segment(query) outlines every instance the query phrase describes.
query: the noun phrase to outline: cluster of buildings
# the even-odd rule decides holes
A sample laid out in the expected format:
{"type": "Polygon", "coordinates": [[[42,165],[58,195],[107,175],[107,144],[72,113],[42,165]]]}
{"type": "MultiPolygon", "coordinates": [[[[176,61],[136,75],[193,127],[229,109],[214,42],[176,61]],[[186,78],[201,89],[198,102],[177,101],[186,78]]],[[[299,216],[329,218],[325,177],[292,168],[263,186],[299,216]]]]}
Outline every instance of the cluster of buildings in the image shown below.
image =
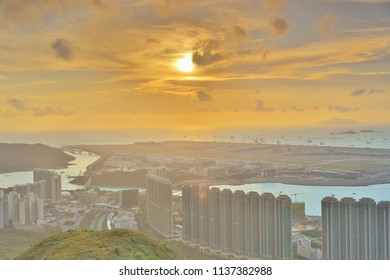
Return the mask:
{"type": "MultiPolygon", "coordinates": [[[[182,214],[182,238],[184,242],[197,247],[202,251],[234,259],[292,259],[292,202],[289,196],[283,195],[276,197],[270,193],[264,193],[260,195],[256,192],[234,191],[226,189],[192,186],[185,186],[182,190],[181,208],[182,214]]],[[[172,186],[167,176],[166,168],[159,168],[148,171],[146,189],[146,216],[148,224],[154,229],[166,237],[174,237],[173,202],[172,186]]]]}
{"type": "Polygon", "coordinates": [[[11,227],[15,225],[25,225],[31,223],[37,223],[44,219],[44,208],[45,204],[59,201],[61,197],[61,176],[52,171],[38,169],[33,171],[34,183],[30,183],[21,185],[15,185],[10,192],[6,193],[4,190],[0,190],[0,228],[11,227]]]}
{"type": "Polygon", "coordinates": [[[33,172],[33,182],[36,183],[40,182],[44,182],[45,185],[44,192],[42,199],[44,199],[45,203],[49,202],[53,203],[57,202],[61,200],[61,193],[62,189],[61,180],[61,176],[57,173],[53,171],[42,169],[35,169],[33,172]]]}
{"type": "Polygon", "coordinates": [[[346,197],[339,200],[334,197],[325,197],[322,201],[322,237],[323,259],[332,260],[377,260],[386,260],[390,259],[390,201],[383,201],[377,203],[371,198],[361,198],[358,202],[353,198],[346,197]]]}
{"type": "Polygon", "coordinates": [[[35,194],[30,192],[23,196],[20,194],[13,191],[9,193],[4,195],[4,191],[0,191],[0,229],[15,225],[16,224],[24,225],[30,223],[36,222],[43,219],[44,215],[44,205],[43,201],[39,196],[35,194]]]}
{"type": "Polygon", "coordinates": [[[242,259],[292,259],[291,228],[291,199],[284,194],[277,197],[270,193],[264,193],[260,195],[256,192],[245,193],[241,191],[232,192],[228,189],[221,190],[217,188],[186,186],[182,191],[183,230],[182,235],[184,241],[198,247],[203,251],[221,255],[227,258],[242,259]]]}
{"type": "MultiPolygon", "coordinates": [[[[184,186],[182,190],[181,206],[182,220],[181,234],[184,242],[197,248],[201,251],[233,259],[291,259],[293,254],[292,249],[292,217],[303,219],[305,215],[304,210],[304,205],[298,209],[294,209],[290,196],[280,195],[276,197],[270,193],[245,192],[240,190],[234,192],[229,189],[224,189],[194,186],[184,186]]],[[[296,252],[310,259],[340,259],[351,260],[390,259],[390,202],[384,201],[377,203],[372,198],[363,198],[358,201],[352,198],[343,198],[339,200],[334,197],[325,197],[322,201],[322,235],[320,239],[322,243],[322,251],[311,247],[309,238],[300,240],[302,244],[298,244],[302,252],[296,252]]],[[[164,168],[151,170],[147,176],[146,206],[147,220],[150,226],[166,237],[174,236],[173,225],[172,187],[164,168]]]]}

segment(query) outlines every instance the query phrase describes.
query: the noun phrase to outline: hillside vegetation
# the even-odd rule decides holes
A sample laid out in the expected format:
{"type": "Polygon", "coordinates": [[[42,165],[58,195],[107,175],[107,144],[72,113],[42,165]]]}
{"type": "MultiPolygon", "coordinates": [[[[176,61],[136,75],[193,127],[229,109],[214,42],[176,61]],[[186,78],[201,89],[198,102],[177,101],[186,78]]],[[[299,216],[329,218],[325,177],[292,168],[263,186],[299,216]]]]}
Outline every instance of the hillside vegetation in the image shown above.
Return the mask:
{"type": "Polygon", "coordinates": [[[33,260],[41,260],[45,259],[52,260],[139,260],[154,260],[163,259],[167,260],[182,259],[182,257],[165,244],[151,238],[140,232],[121,229],[116,230],[94,231],[70,231],[56,234],[37,243],[25,252],[18,256],[16,259],[33,260]]]}

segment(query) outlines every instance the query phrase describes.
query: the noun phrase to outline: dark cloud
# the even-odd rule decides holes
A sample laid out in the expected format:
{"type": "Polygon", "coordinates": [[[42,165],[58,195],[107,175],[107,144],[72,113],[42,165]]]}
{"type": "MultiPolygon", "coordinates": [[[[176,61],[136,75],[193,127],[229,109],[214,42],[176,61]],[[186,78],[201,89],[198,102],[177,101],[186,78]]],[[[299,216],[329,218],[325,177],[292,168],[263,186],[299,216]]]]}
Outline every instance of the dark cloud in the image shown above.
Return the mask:
{"type": "Polygon", "coordinates": [[[278,16],[276,16],[270,21],[270,25],[272,29],[275,34],[280,35],[287,31],[289,28],[289,24],[286,19],[283,18],[278,16]]]}
{"type": "Polygon", "coordinates": [[[364,94],[368,91],[364,89],[358,89],[352,92],[351,93],[352,96],[359,96],[364,94]]]}
{"type": "Polygon", "coordinates": [[[26,110],[26,106],[24,102],[21,100],[13,98],[9,98],[11,99],[7,99],[7,104],[8,104],[14,108],[18,111],[21,111],[26,110]]]}
{"type": "Polygon", "coordinates": [[[209,53],[204,53],[203,55],[198,52],[195,52],[193,55],[192,59],[194,64],[201,66],[203,66],[215,63],[216,62],[223,60],[223,56],[221,54],[217,53],[213,54],[209,53]]]}
{"type": "Polygon", "coordinates": [[[160,44],[161,42],[159,39],[155,38],[148,37],[147,39],[146,37],[146,42],[149,43],[160,44]]]}
{"type": "Polygon", "coordinates": [[[336,106],[330,105],[332,106],[328,106],[328,110],[335,111],[341,113],[346,113],[355,111],[359,110],[359,108],[355,108],[344,106],[336,106]]]}
{"type": "Polygon", "coordinates": [[[238,42],[243,42],[247,39],[248,35],[247,31],[242,27],[236,25],[236,26],[233,27],[233,33],[234,39],[238,42]]]}
{"type": "Polygon", "coordinates": [[[370,89],[358,89],[350,93],[352,94],[349,95],[354,96],[369,95],[379,93],[385,93],[386,91],[380,89],[374,88],[370,89]]]}
{"type": "Polygon", "coordinates": [[[175,49],[171,48],[167,48],[163,50],[163,53],[166,54],[176,54],[178,51],[175,49]]]}
{"type": "Polygon", "coordinates": [[[56,56],[60,58],[68,61],[72,59],[74,54],[73,53],[73,48],[70,42],[67,40],[63,38],[59,38],[55,40],[55,42],[51,45],[51,49],[55,52],[56,56]]]}
{"type": "Polygon", "coordinates": [[[201,66],[209,65],[210,64],[223,60],[224,58],[221,51],[222,47],[222,42],[217,40],[203,40],[205,41],[198,42],[194,48],[195,51],[194,51],[192,59],[194,64],[201,66]]]}
{"type": "Polygon", "coordinates": [[[260,100],[256,100],[255,103],[256,103],[256,107],[255,110],[261,112],[270,112],[274,111],[274,108],[270,108],[266,107],[264,101],[260,100]]]}
{"type": "Polygon", "coordinates": [[[212,97],[207,93],[203,91],[200,90],[196,92],[197,98],[200,101],[211,101],[212,99],[212,97]]]}

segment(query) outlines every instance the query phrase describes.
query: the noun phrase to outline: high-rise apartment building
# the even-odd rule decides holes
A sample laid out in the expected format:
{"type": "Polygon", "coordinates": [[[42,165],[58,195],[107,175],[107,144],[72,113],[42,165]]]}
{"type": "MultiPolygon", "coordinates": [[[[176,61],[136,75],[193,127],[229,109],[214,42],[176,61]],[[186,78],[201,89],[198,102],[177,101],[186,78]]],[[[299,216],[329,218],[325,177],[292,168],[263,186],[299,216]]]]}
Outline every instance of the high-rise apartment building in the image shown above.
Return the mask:
{"type": "Polygon", "coordinates": [[[17,222],[18,218],[17,213],[16,200],[20,198],[20,194],[19,194],[15,192],[11,192],[7,194],[7,198],[8,212],[7,210],[8,216],[8,223],[9,225],[13,225],[16,220],[17,222]]]}
{"type": "Polygon", "coordinates": [[[169,180],[164,177],[159,177],[166,175],[165,169],[161,169],[151,170],[147,175],[146,198],[146,206],[147,220],[150,226],[163,235],[168,237],[173,235],[173,221],[172,198],[172,187],[169,180]]]}
{"type": "Polygon", "coordinates": [[[247,197],[245,193],[241,190],[234,191],[233,200],[233,226],[230,230],[232,230],[233,234],[233,238],[234,254],[237,258],[244,258],[247,254],[247,230],[248,232],[247,224],[248,226],[247,218],[248,214],[247,209],[247,197]]]}
{"type": "Polygon", "coordinates": [[[190,187],[190,229],[191,227],[190,236],[190,240],[191,238],[193,244],[198,245],[199,243],[199,204],[197,203],[199,196],[199,188],[194,187],[190,187]]]}
{"type": "MultiPolygon", "coordinates": [[[[206,250],[210,247],[208,247],[209,241],[209,202],[208,204],[209,198],[209,188],[205,186],[204,186],[200,188],[199,193],[198,201],[199,205],[199,237],[200,241],[199,242],[201,250],[206,250]]],[[[185,197],[184,195],[181,197],[185,197]]],[[[184,231],[184,227],[183,225],[183,229],[184,231]]]]}
{"type": "Polygon", "coordinates": [[[323,259],[334,259],[353,260],[358,259],[363,260],[390,259],[389,250],[390,228],[389,218],[390,210],[390,202],[384,201],[377,203],[371,198],[362,198],[358,201],[352,198],[344,198],[339,201],[333,197],[325,197],[322,201],[322,229],[323,259]]]}
{"type": "Polygon", "coordinates": [[[233,218],[234,214],[234,207],[233,209],[234,201],[233,203],[234,197],[232,191],[225,188],[221,193],[220,215],[221,219],[220,224],[221,248],[224,255],[229,256],[233,255],[233,238],[232,227],[235,227],[233,218]]]}
{"type": "Polygon", "coordinates": [[[276,199],[276,209],[275,213],[276,217],[276,251],[277,249],[276,255],[278,259],[291,259],[292,253],[292,248],[291,243],[292,235],[291,230],[292,226],[291,222],[292,218],[292,203],[290,197],[286,195],[279,195],[276,199]]]}
{"type": "Polygon", "coordinates": [[[256,192],[252,191],[247,194],[247,250],[249,258],[256,259],[261,258],[261,245],[259,241],[261,236],[260,235],[260,195],[256,192]]]}
{"type": "Polygon", "coordinates": [[[182,240],[185,242],[190,242],[191,238],[190,239],[191,227],[191,190],[190,186],[187,186],[182,188],[182,223],[183,227],[182,234],[182,240]]]}
{"type": "Polygon", "coordinates": [[[220,225],[221,217],[221,192],[219,188],[212,188],[209,192],[209,206],[208,204],[209,212],[209,247],[211,253],[220,253],[221,251],[220,225]]]}
{"type": "Polygon", "coordinates": [[[28,208],[26,205],[26,200],[23,198],[19,198],[16,202],[16,209],[17,215],[16,222],[17,222],[22,225],[24,225],[28,223],[28,208]]]}
{"type": "Polygon", "coordinates": [[[354,198],[346,197],[340,200],[339,209],[340,214],[339,223],[339,232],[340,236],[339,241],[339,250],[340,259],[345,260],[354,260],[358,259],[357,251],[358,247],[358,203],[354,198]]]}
{"type": "Polygon", "coordinates": [[[325,197],[322,201],[321,207],[322,211],[322,237],[323,255],[323,259],[334,260],[339,259],[339,204],[338,200],[334,197],[325,197]]]}
{"type": "Polygon", "coordinates": [[[233,192],[228,189],[221,190],[216,188],[186,186],[182,188],[183,241],[198,247],[202,250],[221,255],[227,258],[246,259],[291,259],[292,255],[291,236],[291,199],[283,194],[276,198],[273,194],[267,193],[260,195],[256,192],[246,193],[240,190],[233,192]]]}
{"type": "Polygon", "coordinates": [[[4,220],[8,217],[5,217],[4,208],[5,208],[4,205],[5,207],[5,202],[3,198],[0,198],[0,229],[4,229],[5,228],[7,224],[6,225],[6,220],[4,220]]]}
{"type": "Polygon", "coordinates": [[[41,169],[37,169],[33,170],[33,179],[34,183],[41,181],[42,181],[46,182],[46,186],[45,197],[43,198],[45,202],[50,202],[54,203],[59,201],[61,198],[61,192],[62,188],[61,181],[61,176],[55,172],[53,171],[41,169]]]}
{"type": "Polygon", "coordinates": [[[383,260],[390,260],[390,201],[382,201],[377,204],[377,217],[378,249],[378,259],[383,260]]]}
{"type": "Polygon", "coordinates": [[[358,251],[359,259],[366,260],[371,260],[377,258],[377,216],[376,205],[375,201],[371,198],[361,198],[358,203],[358,230],[359,240],[358,251]]]}
{"type": "Polygon", "coordinates": [[[260,198],[260,203],[261,211],[260,209],[261,217],[261,228],[260,226],[261,234],[261,238],[262,258],[267,259],[276,259],[276,238],[277,240],[276,231],[276,220],[275,211],[276,203],[275,196],[271,193],[263,193],[260,198]]]}

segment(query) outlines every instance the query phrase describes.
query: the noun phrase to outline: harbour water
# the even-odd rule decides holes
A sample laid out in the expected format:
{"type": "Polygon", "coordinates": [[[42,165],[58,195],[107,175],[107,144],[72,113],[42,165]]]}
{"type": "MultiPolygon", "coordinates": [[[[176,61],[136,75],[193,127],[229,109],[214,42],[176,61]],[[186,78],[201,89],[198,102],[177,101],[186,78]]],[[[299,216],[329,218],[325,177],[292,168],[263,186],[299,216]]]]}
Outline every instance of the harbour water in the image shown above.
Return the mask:
{"type": "MultiPolygon", "coordinates": [[[[53,170],[61,175],[62,187],[63,190],[73,190],[82,188],[84,187],[76,185],[69,183],[74,179],[67,176],[77,176],[81,175],[86,171],[86,167],[95,161],[101,156],[85,152],[83,152],[79,154],[75,154],[67,153],[70,155],[74,156],[76,159],[70,162],[68,167],[64,169],[57,169],[53,170]]],[[[33,182],[33,171],[28,171],[26,172],[14,172],[10,173],[0,174],[0,188],[6,188],[11,187],[17,184],[24,184],[33,182]]]]}
{"type": "Polygon", "coordinates": [[[306,215],[321,216],[321,200],[327,196],[333,196],[339,199],[345,197],[352,197],[358,200],[363,197],[370,197],[376,200],[377,202],[385,200],[390,201],[390,184],[381,184],[366,186],[311,186],[293,185],[278,183],[254,183],[252,184],[248,184],[236,186],[226,185],[213,186],[221,188],[220,189],[242,190],[246,192],[255,191],[260,194],[267,192],[273,193],[276,196],[280,194],[285,194],[291,197],[293,202],[305,202],[305,207],[306,215]]]}

